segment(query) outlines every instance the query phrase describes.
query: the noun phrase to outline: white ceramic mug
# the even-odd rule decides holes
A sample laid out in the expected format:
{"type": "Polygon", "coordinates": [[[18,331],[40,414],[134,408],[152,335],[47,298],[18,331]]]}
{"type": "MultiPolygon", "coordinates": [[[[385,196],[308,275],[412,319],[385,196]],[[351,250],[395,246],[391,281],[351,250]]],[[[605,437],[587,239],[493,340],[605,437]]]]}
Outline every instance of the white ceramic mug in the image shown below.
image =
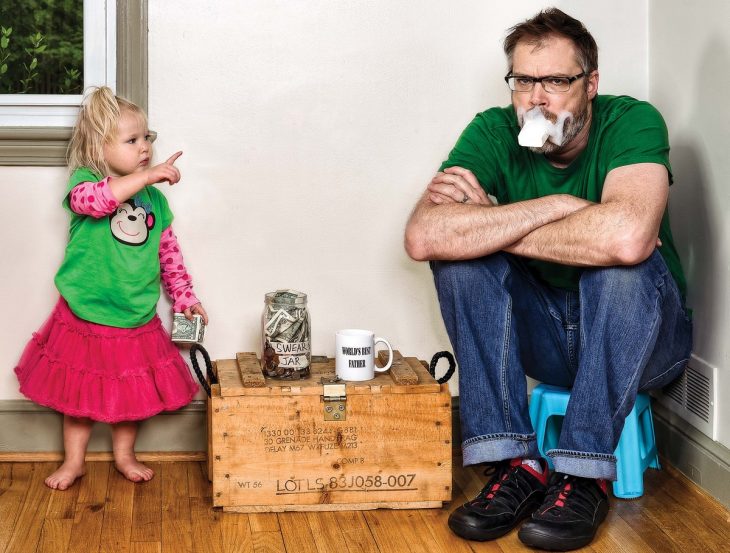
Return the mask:
{"type": "Polygon", "coordinates": [[[373,332],[359,329],[345,329],[336,332],[336,350],[335,354],[336,364],[336,373],[339,378],[349,381],[364,381],[373,379],[376,372],[386,372],[390,367],[393,360],[393,349],[386,339],[375,336],[373,332]],[[381,368],[375,365],[375,346],[378,342],[387,345],[389,353],[389,359],[386,365],[381,368]]]}

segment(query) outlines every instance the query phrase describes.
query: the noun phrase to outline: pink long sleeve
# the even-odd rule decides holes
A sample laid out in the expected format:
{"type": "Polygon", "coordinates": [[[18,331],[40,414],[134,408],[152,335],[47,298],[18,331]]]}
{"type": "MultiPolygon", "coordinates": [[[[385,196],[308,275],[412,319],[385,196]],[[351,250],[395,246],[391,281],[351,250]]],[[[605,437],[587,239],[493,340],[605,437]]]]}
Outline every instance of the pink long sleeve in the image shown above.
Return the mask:
{"type": "Polygon", "coordinates": [[[110,177],[107,177],[98,182],[84,182],[80,183],[73,188],[70,193],[69,203],[71,210],[80,215],[88,215],[97,219],[108,215],[114,212],[120,203],[113,196],[109,183],[110,177]]]}
{"type": "Polygon", "coordinates": [[[162,283],[167,293],[173,301],[173,308],[175,312],[182,312],[186,309],[200,302],[193,292],[192,285],[192,279],[185,268],[181,251],[176,237],[170,225],[163,232],[161,237],[159,253],[162,283]]]}

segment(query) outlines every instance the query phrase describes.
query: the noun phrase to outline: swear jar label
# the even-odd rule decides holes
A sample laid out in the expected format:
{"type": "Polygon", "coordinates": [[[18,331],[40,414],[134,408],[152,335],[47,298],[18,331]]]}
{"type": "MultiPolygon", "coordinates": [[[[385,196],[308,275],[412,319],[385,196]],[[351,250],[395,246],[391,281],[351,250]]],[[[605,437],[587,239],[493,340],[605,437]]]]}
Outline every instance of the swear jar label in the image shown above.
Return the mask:
{"type": "Polygon", "coordinates": [[[278,365],[284,367],[291,367],[295,368],[308,366],[308,359],[310,351],[310,342],[272,342],[270,343],[278,357],[278,365]]]}

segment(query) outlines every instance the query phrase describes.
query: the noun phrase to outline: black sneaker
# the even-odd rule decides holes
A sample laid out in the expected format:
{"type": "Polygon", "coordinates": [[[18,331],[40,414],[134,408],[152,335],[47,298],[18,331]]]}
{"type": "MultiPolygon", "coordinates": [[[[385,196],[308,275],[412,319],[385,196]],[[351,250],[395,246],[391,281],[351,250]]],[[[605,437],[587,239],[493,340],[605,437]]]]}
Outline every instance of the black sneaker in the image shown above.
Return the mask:
{"type": "Polygon", "coordinates": [[[452,531],[461,537],[471,540],[482,541],[495,539],[509,532],[522,520],[528,517],[542,503],[547,487],[547,466],[544,460],[539,460],[544,471],[540,473],[521,463],[521,459],[505,460],[494,465],[494,474],[476,498],[466,503],[450,514],[448,524],[452,531]]]}
{"type": "Polygon", "coordinates": [[[524,524],[519,531],[518,536],[525,545],[541,549],[565,551],[579,548],[589,544],[593,539],[598,528],[608,514],[608,499],[606,491],[606,482],[559,473],[555,473],[551,479],[551,484],[543,503],[532,515],[531,519],[524,524]]]}

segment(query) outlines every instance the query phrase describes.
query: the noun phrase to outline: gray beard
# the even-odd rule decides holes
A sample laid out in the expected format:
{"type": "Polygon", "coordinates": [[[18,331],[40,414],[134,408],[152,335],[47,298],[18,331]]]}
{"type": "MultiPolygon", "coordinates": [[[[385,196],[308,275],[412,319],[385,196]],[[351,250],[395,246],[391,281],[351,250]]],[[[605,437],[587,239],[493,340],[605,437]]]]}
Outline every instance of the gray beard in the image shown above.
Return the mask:
{"type": "Polygon", "coordinates": [[[540,147],[528,147],[533,152],[539,154],[551,154],[557,152],[563,147],[569,144],[580,132],[584,127],[586,123],[588,111],[586,106],[578,115],[569,117],[566,121],[563,135],[564,139],[560,146],[552,142],[550,138],[540,147]]]}

